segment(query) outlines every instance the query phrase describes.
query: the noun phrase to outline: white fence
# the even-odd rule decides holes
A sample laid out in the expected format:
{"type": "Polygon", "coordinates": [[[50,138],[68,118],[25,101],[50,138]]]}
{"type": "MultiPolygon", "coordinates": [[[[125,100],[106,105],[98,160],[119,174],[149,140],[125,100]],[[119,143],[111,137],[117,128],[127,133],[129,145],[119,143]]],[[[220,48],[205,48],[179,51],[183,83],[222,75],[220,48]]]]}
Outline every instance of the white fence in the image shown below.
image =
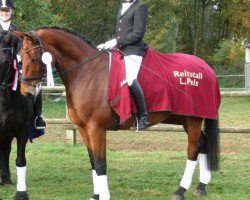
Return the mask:
{"type": "MultiPolygon", "coordinates": [[[[66,142],[71,144],[75,144],[76,142],[76,133],[77,127],[71,123],[66,113],[66,115],[65,119],[59,119],[49,118],[45,120],[49,124],[60,124],[65,127],[66,135],[66,142]]],[[[173,125],[159,124],[160,125],[156,125],[149,128],[148,131],[156,131],[175,132],[182,132],[184,131],[182,126],[173,125]]],[[[231,97],[235,96],[242,97],[250,97],[250,91],[224,91],[220,93],[222,97],[231,97]]],[[[250,133],[250,128],[245,128],[225,127],[221,127],[219,132],[226,133],[250,133]]],[[[65,96],[65,87],[63,86],[57,86],[55,87],[43,87],[43,93],[60,93],[65,96]]]]}

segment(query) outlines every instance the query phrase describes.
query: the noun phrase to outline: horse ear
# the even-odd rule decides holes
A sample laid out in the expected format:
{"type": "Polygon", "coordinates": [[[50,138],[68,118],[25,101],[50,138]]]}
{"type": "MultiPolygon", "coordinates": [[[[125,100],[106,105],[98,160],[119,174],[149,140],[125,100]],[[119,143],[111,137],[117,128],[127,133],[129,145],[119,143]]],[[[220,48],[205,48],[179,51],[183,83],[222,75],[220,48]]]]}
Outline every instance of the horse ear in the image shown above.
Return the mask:
{"type": "Polygon", "coordinates": [[[13,35],[19,38],[23,39],[26,34],[27,33],[16,31],[11,32],[13,33],[13,35]]]}
{"type": "Polygon", "coordinates": [[[16,31],[11,32],[14,33],[12,34],[19,38],[23,40],[23,39],[27,39],[33,41],[34,41],[34,38],[29,34],[24,32],[16,31]]]}

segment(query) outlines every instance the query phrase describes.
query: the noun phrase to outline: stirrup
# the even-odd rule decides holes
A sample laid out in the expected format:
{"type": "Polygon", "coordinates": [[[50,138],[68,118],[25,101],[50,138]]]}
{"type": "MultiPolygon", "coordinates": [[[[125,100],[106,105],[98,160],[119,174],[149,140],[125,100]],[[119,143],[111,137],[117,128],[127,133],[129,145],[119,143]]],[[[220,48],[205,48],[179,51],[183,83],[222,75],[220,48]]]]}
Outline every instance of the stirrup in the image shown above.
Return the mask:
{"type": "Polygon", "coordinates": [[[143,122],[144,127],[140,127],[139,124],[140,123],[137,117],[136,118],[136,125],[134,126],[135,130],[135,132],[144,131],[148,129],[149,127],[148,128],[149,122],[143,122]]]}
{"type": "Polygon", "coordinates": [[[43,116],[41,115],[42,116],[37,116],[34,121],[34,127],[36,130],[40,130],[45,129],[47,125],[45,120],[43,116]]]}

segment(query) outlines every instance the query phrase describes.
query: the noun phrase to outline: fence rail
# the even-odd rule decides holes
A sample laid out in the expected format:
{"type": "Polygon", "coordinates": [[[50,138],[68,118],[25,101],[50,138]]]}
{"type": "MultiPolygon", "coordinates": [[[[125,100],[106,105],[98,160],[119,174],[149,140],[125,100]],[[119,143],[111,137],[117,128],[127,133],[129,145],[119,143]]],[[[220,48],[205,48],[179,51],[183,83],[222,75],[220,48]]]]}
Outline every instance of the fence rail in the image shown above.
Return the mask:
{"type": "MultiPolygon", "coordinates": [[[[221,96],[224,97],[230,97],[234,96],[243,97],[250,96],[250,91],[221,91],[221,96]]],[[[43,92],[52,93],[54,92],[61,93],[65,94],[65,87],[63,86],[59,86],[51,87],[43,86],[43,92]]]]}
{"type": "MultiPolygon", "coordinates": [[[[159,124],[160,125],[156,125],[149,128],[148,131],[163,131],[180,132],[184,132],[184,130],[182,126],[177,125],[173,125],[159,124]]],[[[59,119],[50,118],[46,119],[46,121],[48,124],[60,124],[65,125],[66,128],[75,129],[77,129],[77,126],[73,125],[71,121],[68,119],[59,119]]],[[[250,128],[244,128],[226,127],[221,127],[220,130],[220,132],[225,133],[250,133],[250,128]]]]}
{"type": "MultiPolygon", "coordinates": [[[[66,115],[66,118],[62,119],[49,118],[45,121],[49,124],[60,124],[64,126],[65,126],[66,132],[66,142],[74,145],[76,142],[76,134],[77,126],[73,125],[66,115]]],[[[159,124],[149,128],[148,131],[155,131],[176,132],[184,132],[184,130],[182,126],[173,125],[159,124]]],[[[240,97],[250,97],[250,91],[222,91],[221,94],[222,97],[235,97],[233,96],[240,97]]],[[[224,127],[221,127],[220,130],[221,133],[250,133],[250,127],[248,128],[225,127],[224,127]]],[[[43,88],[43,92],[46,93],[53,93],[53,92],[65,94],[65,87],[63,86],[48,87],[44,86],[43,88]]]]}

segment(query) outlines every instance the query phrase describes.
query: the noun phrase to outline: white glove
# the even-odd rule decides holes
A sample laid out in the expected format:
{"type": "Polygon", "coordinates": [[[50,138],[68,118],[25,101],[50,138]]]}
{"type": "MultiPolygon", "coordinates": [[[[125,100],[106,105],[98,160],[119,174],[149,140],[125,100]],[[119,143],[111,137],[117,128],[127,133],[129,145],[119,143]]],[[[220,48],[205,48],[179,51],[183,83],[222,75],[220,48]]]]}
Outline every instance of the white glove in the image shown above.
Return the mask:
{"type": "Polygon", "coordinates": [[[20,61],[21,63],[21,56],[20,55],[16,55],[17,59],[18,64],[20,61]]]}
{"type": "Polygon", "coordinates": [[[115,39],[111,39],[113,40],[110,40],[105,43],[98,45],[97,48],[99,50],[105,50],[109,49],[112,50],[117,44],[117,40],[115,39]]]}
{"type": "Polygon", "coordinates": [[[97,49],[101,51],[103,48],[104,50],[105,43],[103,43],[99,45],[98,44],[97,49]]]}

